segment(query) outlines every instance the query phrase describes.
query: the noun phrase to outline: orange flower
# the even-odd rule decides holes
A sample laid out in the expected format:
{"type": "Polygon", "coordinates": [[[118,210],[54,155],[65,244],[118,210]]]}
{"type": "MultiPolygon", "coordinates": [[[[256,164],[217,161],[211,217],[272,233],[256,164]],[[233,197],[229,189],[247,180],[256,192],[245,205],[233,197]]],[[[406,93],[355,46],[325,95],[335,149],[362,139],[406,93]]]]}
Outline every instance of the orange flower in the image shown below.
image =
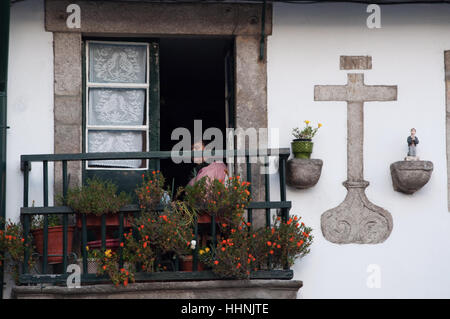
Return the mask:
{"type": "Polygon", "coordinates": [[[267,245],[270,246],[273,244],[269,241],[267,241],[267,245]]]}
{"type": "Polygon", "coordinates": [[[102,270],[107,270],[105,269],[107,268],[105,264],[102,268],[104,269],[102,270]]]}
{"type": "Polygon", "coordinates": [[[273,254],[275,252],[272,250],[270,250],[270,254],[273,254]]]}
{"type": "Polygon", "coordinates": [[[238,263],[236,267],[236,268],[240,268],[241,267],[241,263],[238,263]]]}
{"type": "Polygon", "coordinates": [[[278,244],[277,247],[279,249],[282,247],[278,244]]]}
{"type": "Polygon", "coordinates": [[[120,244],[120,247],[124,247],[124,243],[122,241],[120,244]]]}
{"type": "Polygon", "coordinates": [[[128,280],[125,280],[123,283],[124,286],[127,286],[128,284],[128,280]]]}
{"type": "Polygon", "coordinates": [[[297,247],[300,247],[304,242],[305,241],[301,240],[297,243],[297,247]]]}
{"type": "Polygon", "coordinates": [[[219,263],[218,259],[217,261],[216,259],[214,262],[215,265],[218,265],[219,263]]]}
{"type": "Polygon", "coordinates": [[[224,247],[222,247],[221,250],[224,251],[227,249],[224,247]]]}

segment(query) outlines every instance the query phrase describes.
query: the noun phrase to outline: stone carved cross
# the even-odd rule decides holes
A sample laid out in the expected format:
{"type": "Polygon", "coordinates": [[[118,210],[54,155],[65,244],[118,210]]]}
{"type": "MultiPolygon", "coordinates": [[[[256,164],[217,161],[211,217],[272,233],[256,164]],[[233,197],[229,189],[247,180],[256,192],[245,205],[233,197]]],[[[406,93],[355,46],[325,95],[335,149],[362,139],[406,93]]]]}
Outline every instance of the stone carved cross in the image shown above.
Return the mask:
{"type": "Polygon", "coordinates": [[[393,223],[391,214],[386,210],[371,203],[365,193],[365,189],[370,183],[364,180],[363,169],[364,109],[364,102],[373,101],[397,101],[397,86],[364,85],[364,73],[348,73],[348,85],[316,85],[314,92],[314,101],[347,101],[347,180],[343,184],[347,189],[347,196],[340,205],[323,213],[321,217],[321,226],[324,237],[331,242],[341,244],[355,243],[364,244],[374,244],[382,242],[389,236],[392,230],[393,223]]]}

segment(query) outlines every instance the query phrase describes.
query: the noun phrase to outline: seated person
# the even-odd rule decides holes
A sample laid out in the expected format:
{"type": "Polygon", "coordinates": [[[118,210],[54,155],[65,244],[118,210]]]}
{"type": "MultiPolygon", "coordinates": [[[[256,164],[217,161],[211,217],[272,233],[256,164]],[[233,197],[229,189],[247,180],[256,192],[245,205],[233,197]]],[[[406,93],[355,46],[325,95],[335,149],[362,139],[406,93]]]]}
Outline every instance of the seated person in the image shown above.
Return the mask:
{"type": "MultiPolygon", "coordinates": [[[[188,184],[191,186],[204,177],[208,177],[211,179],[218,179],[225,180],[228,174],[227,166],[221,162],[213,162],[209,164],[205,162],[205,158],[203,157],[195,157],[194,160],[196,167],[194,168],[193,177],[188,184]]],[[[192,151],[202,151],[205,149],[205,145],[201,142],[196,142],[193,146],[192,151]]]]}

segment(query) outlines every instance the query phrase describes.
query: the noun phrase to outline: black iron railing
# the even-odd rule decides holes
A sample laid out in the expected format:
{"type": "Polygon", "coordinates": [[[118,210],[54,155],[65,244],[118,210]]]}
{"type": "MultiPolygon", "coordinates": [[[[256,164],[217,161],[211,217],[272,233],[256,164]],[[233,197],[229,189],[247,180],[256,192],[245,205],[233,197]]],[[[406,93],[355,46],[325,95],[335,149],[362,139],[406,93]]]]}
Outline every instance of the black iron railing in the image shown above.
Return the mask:
{"type": "MultiPolygon", "coordinates": [[[[151,152],[114,153],[47,154],[43,155],[21,155],[21,164],[23,171],[23,206],[21,210],[21,219],[24,226],[25,237],[28,241],[32,216],[43,216],[43,240],[42,255],[38,255],[41,268],[37,274],[35,269],[29,269],[28,264],[29,259],[33,257],[26,253],[19,280],[20,284],[45,283],[43,282],[61,283],[66,282],[68,259],[77,253],[68,250],[68,240],[69,216],[76,214],[67,206],[48,206],[48,194],[48,162],[62,162],[62,194],[65,199],[68,189],[68,161],[80,161],[85,165],[88,160],[109,160],[132,159],[153,160],[159,170],[159,160],[169,160],[175,157],[182,158],[202,157],[202,152],[187,152],[175,154],[169,151],[155,151],[151,152]],[[55,257],[48,254],[49,216],[55,214],[62,216],[63,239],[62,244],[62,267],[60,273],[49,273],[48,261],[49,257],[55,257]],[[30,207],[29,198],[30,172],[32,162],[41,162],[43,169],[43,207],[30,207]]],[[[271,227],[271,211],[276,209],[284,221],[288,219],[291,202],[286,201],[286,193],[285,174],[286,162],[290,153],[288,148],[282,149],[271,149],[262,151],[236,150],[218,151],[207,157],[219,159],[234,159],[234,163],[242,163],[246,168],[246,180],[252,183],[252,166],[256,162],[269,168],[269,158],[274,158],[278,163],[278,172],[280,184],[280,201],[270,201],[270,175],[265,173],[264,182],[265,201],[251,201],[246,209],[248,222],[252,223],[254,210],[260,210],[265,213],[266,226],[271,227]]],[[[198,256],[199,244],[193,252],[193,272],[178,272],[178,262],[175,263],[174,271],[143,273],[137,273],[135,277],[136,281],[153,280],[206,280],[219,278],[210,271],[198,271],[198,256]]],[[[87,232],[86,214],[81,214],[81,231],[76,228],[74,238],[78,238],[82,259],[82,268],[81,283],[104,282],[106,278],[88,273],[87,232]]],[[[250,278],[257,279],[290,279],[294,276],[292,271],[286,267],[281,270],[260,270],[251,273],[250,278]]],[[[124,217],[131,214],[137,217],[140,212],[138,205],[129,205],[122,208],[119,213],[118,240],[123,243],[124,235],[124,217]]],[[[106,249],[106,218],[103,214],[101,221],[101,248],[106,249]]],[[[216,232],[215,218],[211,215],[211,231],[212,245],[215,246],[216,232]]],[[[198,244],[198,226],[197,221],[194,226],[195,239],[198,244]]]]}

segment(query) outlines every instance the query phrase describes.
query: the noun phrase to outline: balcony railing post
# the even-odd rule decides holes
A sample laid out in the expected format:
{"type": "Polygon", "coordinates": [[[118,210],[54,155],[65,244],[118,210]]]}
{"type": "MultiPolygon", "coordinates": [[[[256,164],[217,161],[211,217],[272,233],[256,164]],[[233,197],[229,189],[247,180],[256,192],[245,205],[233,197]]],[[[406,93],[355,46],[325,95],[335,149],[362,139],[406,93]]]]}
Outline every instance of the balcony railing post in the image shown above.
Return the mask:
{"type": "Polygon", "coordinates": [[[124,216],[123,212],[120,212],[119,214],[119,267],[122,268],[123,266],[123,249],[120,245],[120,243],[123,243],[124,241],[124,235],[123,237],[124,229],[124,216]]]}
{"type": "MultiPolygon", "coordinates": [[[[251,160],[250,156],[246,156],[246,163],[247,169],[246,167],[247,178],[247,182],[251,183],[250,184],[248,188],[249,193],[250,191],[250,196],[252,196],[251,187],[252,189],[252,179],[251,160]]],[[[252,223],[252,209],[250,208],[248,209],[247,210],[247,219],[249,223],[252,223]]]]}
{"type": "MultiPolygon", "coordinates": [[[[27,161],[23,162],[24,175],[23,194],[23,207],[28,207],[28,200],[29,178],[29,163],[30,162],[27,161]]],[[[31,216],[27,215],[23,217],[24,229],[24,235],[25,243],[26,247],[28,247],[32,244],[29,242],[30,222],[30,217],[31,216]]],[[[25,249],[24,257],[23,272],[28,274],[29,251],[28,249],[25,249]]]]}
{"type": "Polygon", "coordinates": [[[199,246],[200,244],[198,238],[198,220],[196,215],[194,218],[194,239],[196,242],[195,251],[194,249],[193,256],[193,267],[192,271],[198,271],[198,256],[199,246]]]}
{"type": "MultiPolygon", "coordinates": [[[[68,229],[68,218],[67,214],[64,214],[63,217],[63,273],[65,273],[67,268],[67,249],[68,233],[67,235],[68,229]]],[[[63,185],[63,192],[64,204],[66,204],[68,188],[67,162],[65,159],[62,163],[63,185]]]]}
{"type": "Polygon", "coordinates": [[[81,214],[82,228],[82,246],[83,270],[83,274],[87,274],[88,272],[88,263],[87,248],[86,250],[87,244],[87,233],[86,216],[85,214],[81,214]]]}
{"type": "MultiPolygon", "coordinates": [[[[265,180],[265,200],[266,202],[270,202],[270,175],[268,174],[269,166],[269,158],[270,157],[266,156],[264,161],[265,169],[265,176],[264,174],[265,180]]],[[[270,228],[271,226],[271,215],[270,208],[266,208],[266,227],[270,228]]]]}
{"type": "MultiPolygon", "coordinates": [[[[43,235],[43,246],[42,267],[42,273],[45,274],[47,273],[48,253],[48,214],[44,214],[43,216],[44,220],[43,235]]],[[[44,207],[48,207],[48,161],[43,161],[43,203],[44,207]]]]}

